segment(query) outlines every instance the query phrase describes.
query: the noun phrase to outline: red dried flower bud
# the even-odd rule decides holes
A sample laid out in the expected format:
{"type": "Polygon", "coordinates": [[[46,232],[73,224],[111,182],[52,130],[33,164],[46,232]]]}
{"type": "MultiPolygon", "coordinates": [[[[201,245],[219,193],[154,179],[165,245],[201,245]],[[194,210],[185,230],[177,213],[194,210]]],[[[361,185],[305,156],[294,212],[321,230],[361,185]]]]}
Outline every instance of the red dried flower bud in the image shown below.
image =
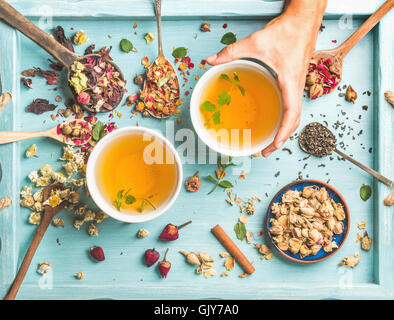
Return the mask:
{"type": "Polygon", "coordinates": [[[319,84],[315,84],[310,87],[309,95],[310,99],[315,99],[323,95],[323,87],[319,84]]]}
{"type": "Polygon", "coordinates": [[[171,263],[168,261],[166,261],[166,256],[168,252],[169,249],[167,247],[166,253],[165,251],[164,259],[158,263],[158,268],[159,272],[162,277],[162,278],[166,278],[168,273],[169,272],[171,267],[171,263]]]}
{"type": "Polygon", "coordinates": [[[189,221],[189,222],[183,224],[179,226],[176,226],[172,224],[167,224],[163,230],[159,237],[159,239],[167,241],[173,241],[179,238],[179,229],[180,229],[187,225],[191,223],[193,221],[189,221]]]}
{"type": "Polygon", "coordinates": [[[356,98],[357,100],[357,94],[353,89],[351,86],[352,85],[348,85],[345,97],[346,100],[353,103],[354,105],[356,98]]]}
{"type": "Polygon", "coordinates": [[[211,27],[210,24],[206,23],[203,23],[200,28],[201,31],[204,32],[209,32],[211,31],[210,28],[211,27]]]}
{"type": "Polygon", "coordinates": [[[97,261],[104,261],[105,259],[104,252],[102,248],[98,246],[92,246],[90,249],[90,253],[91,257],[97,261]]]}
{"type": "Polygon", "coordinates": [[[190,192],[195,192],[199,190],[201,186],[201,180],[199,176],[199,172],[196,172],[194,176],[188,178],[185,183],[186,189],[190,192]]]}
{"type": "Polygon", "coordinates": [[[149,267],[156,263],[160,256],[159,252],[158,252],[153,248],[154,249],[150,249],[146,250],[144,255],[145,261],[148,267],[149,267]]]}

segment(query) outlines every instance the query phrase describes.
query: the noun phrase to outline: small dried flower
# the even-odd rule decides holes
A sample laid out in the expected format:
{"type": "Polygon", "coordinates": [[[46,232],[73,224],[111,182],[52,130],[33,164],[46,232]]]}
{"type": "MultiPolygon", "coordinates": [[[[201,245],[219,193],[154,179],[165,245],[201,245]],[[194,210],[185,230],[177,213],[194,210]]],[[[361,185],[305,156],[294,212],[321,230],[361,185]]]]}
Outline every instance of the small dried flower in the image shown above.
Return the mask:
{"type": "Polygon", "coordinates": [[[219,254],[221,256],[219,257],[226,258],[230,255],[226,252],[222,252],[219,254]]]}
{"type": "Polygon", "coordinates": [[[31,145],[28,149],[27,149],[25,154],[27,158],[29,158],[33,157],[33,156],[38,158],[37,152],[37,148],[36,144],[31,145]]]}
{"type": "Polygon", "coordinates": [[[166,261],[166,257],[169,249],[167,247],[167,249],[164,256],[163,260],[158,263],[158,269],[162,278],[166,278],[168,273],[169,272],[171,267],[171,263],[168,261],[166,261]]]}
{"type": "Polygon", "coordinates": [[[77,272],[79,273],[75,274],[75,277],[80,280],[84,278],[84,273],[82,272],[77,272]]]}
{"type": "Polygon", "coordinates": [[[85,105],[89,103],[90,99],[90,97],[89,93],[83,91],[79,93],[77,97],[77,102],[83,105],[85,105]]]}
{"type": "Polygon", "coordinates": [[[146,264],[149,267],[156,263],[158,260],[160,256],[159,252],[158,252],[153,248],[154,249],[149,249],[145,251],[144,256],[146,264]]]}
{"type": "Polygon", "coordinates": [[[361,229],[365,229],[366,225],[366,222],[364,221],[360,221],[358,224],[358,228],[361,229]]]}
{"type": "Polygon", "coordinates": [[[228,257],[225,261],[224,265],[227,270],[229,271],[233,269],[235,264],[234,265],[234,261],[235,261],[233,257],[228,257]]]}
{"type": "Polygon", "coordinates": [[[347,90],[345,96],[346,101],[352,102],[354,105],[356,98],[357,100],[357,94],[351,86],[352,85],[348,85],[347,90]]]}
{"type": "Polygon", "coordinates": [[[384,200],[384,205],[389,207],[393,205],[394,203],[394,193],[391,193],[391,194],[385,197],[384,200]]]}
{"type": "Polygon", "coordinates": [[[99,232],[98,228],[92,223],[89,225],[88,232],[89,236],[98,236],[99,232]]]}
{"type": "Polygon", "coordinates": [[[64,223],[63,219],[59,218],[55,218],[52,222],[54,226],[59,227],[64,227],[64,223]]]}
{"type": "Polygon", "coordinates": [[[86,34],[81,31],[78,31],[74,36],[73,38],[73,42],[77,45],[79,45],[84,43],[87,41],[87,37],[86,34]]]}
{"type": "Polygon", "coordinates": [[[191,192],[195,192],[199,190],[201,186],[201,180],[199,176],[199,172],[196,172],[194,176],[190,177],[186,180],[185,184],[187,191],[191,192]]]}
{"type": "Polygon", "coordinates": [[[12,199],[10,197],[6,196],[6,197],[0,199],[0,210],[1,210],[7,207],[11,206],[12,202],[12,199]]]}
{"type": "Polygon", "coordinates": [[[36,272],[41,274],[42,274],[42,275],[47,273],[51,268],[51,267],[50,263],[46,262],[41,262],[38,267],[36,271],[38,271],[36,272]]]}
{"type": "Polygon", "coordinates": [[[92,246],[90,249],[90,254],[93,259],[97,261],[104,261],[105,259],[104,251],[103,251],[102,247],[98,246],[92,246]]]}
{"type": "Polygon", "coordinates": [[[228,276],[229,276],[229,273],[225,271],[223,271],[220,275],[221,277],[228,276]]]}
{"type": "Polygon", "coordinates": [[[41,220],[41,214],[37,212],[34,212],[30,214],[28,220],[30,224],[32,224],[36,225],[40,224],[41,220]]]}
{"type": "Polygon", "coordinates": [[[187,225],[191,223],[193,221],[189,221],[179,226],[176,226],[172,224],[167,224],[163,230],[159,237],[159,239],[167,241],[173,241],[179,238],[179,229],[180,229],[187,225]]]}
{"type": "Polygon", "coordinates": [[[368,251],[370,250],[372,242],[372,240],[368,235],[367,230],[366,232],[365,230],[364,235],[361,240],[361,246],[363,250],[368,251]]]}
{"type": "Polygon", "coordinates": [[[355,253],[354,257],[347,256],[343,258],[342,262],[339,263],[340,266],[348,266],[352,268],[353,268],[357,265],[358,265],[360,261],[359,257],[360,257],[359,253],[355,253]]]}
{"type": "Polygon", "coordinates": [[[144,82],[144,76],[141,74],[137,74],[134,79],[134,83],[139,86],[142,86],[144,82]]]}
{"type": "Polygon", "coordinates": [[[146,238],[144,237],[148,236],[149,233],[148,230],[144,229],[139,229],[138,234],[137,232],[137,237],[140,238],[146,238]]]}
{"type": "Polygon", "coordinates": [[[201,31],[204,32],[209,32],[211,31],[210,28],[211,27],[210,24],[206,23],[203,23],[200,28],[201,31]]]}
{"type": "Polygon", "coordinates": [[[148,32],[149,33],[146,33],[144,37],[146,41],[147,45],[148,44],[154,41],[155,38],[154,37],[152,33],[148,32]]]}

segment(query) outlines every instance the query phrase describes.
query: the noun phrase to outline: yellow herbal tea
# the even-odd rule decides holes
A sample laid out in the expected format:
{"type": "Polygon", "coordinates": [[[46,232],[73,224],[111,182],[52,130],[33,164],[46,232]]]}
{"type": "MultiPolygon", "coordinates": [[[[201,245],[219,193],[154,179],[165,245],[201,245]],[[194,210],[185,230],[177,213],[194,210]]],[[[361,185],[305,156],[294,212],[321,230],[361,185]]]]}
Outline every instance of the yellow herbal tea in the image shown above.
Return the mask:
{"type": "Polygon", "coordinates": [[[260,143],[269,137],[277,128],[281,113],[280,102],[280,98],[276,89],[269,79],[259,72],[249,68],[248,69],[239,67],[226,70],[212,79],[206,84],[201,97],[200,106],[201,118],[210,135],[214,137],[218,143],[237,149],[246,148],[260,143]],[[223,136],[226,132],[229,134],[223,136]]]}
{"type": "Polygon", "coordinates": [[[137,213],[142,213],[154,210],[166,202],[175,191],[177,183],[178,175],[177,168],[171,151],[160,141],[156,140],[148,141],[144,141],[143,134],[136,133],[119,137],[106,147],[99,159],[96,167],[97,173],[97,181],[99,189],[104,198],[117,209],[122,212],[137,213]],[[172,161],[166,161],[166,155],[168,155],[172,161]]]}

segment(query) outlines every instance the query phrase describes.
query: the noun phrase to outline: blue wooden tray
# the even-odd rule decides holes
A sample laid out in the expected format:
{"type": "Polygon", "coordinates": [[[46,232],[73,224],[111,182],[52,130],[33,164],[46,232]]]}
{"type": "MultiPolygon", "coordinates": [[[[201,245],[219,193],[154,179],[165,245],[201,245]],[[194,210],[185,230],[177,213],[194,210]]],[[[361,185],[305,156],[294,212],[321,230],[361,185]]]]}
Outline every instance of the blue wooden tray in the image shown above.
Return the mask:
{"type": "MultiPolygon", "coordinates": [[[[245,299],[283,298],[310,299],[336,298],[393,299],[392,209],[383,206],[383,198],[391,191],[359,169],[344,161],[314,158],[303,160],[306,156],[298,147],[295,139],[284,144],[293,152],[279,150],[268,159],[252,159],[250,171],[245,180],[239,180],[235,173],[228,178],[236,184],[234,189],[243,199],[255,194],[263,198],[262,203],[256,205],[256,214],[250,217],[246,228],[254,233],[256,242],[269,244],[269,239],[257,235],[259,231],[266,232],[263,226],[268,204],[279,188],[296,179],[300,170],[304,177],[330,182],[345,198],[351,213],[350,231],[346,242],[334,256],[318,264],[304,265],[289,262],[276,254],[272,261],[261,260],[254,247],[236,239],[233,228],[239,216],[239,209],[228,205],[221,189],[208,196],[211,184],[204,180],[200,191],[193,194],[182,191],[174,206],[158,219],[141,225],[130,225],[108,219],[99,226],[100,234],[97,238],[89,237],[84,230],[77,231],[72,225],[73,214],[66,212],[59,213],[65,221],[65,229],[50,227],[35,256],[17,298],[24,299],[91,299],[100,298],[129,299],[216,298],[245,299]],[[225,266],[218,253],[224,250],[209,230],[219,223],[256,267],[256,272],[251,277],[240,278],[241,269],[237,264],[229,277],[219,277],[225,266]],[[207,279],[195,273],[177,250],[209,252],[214,258],[218,275],[207,279]],[[163,253],[167,245],[170,249],[168,259],[174,264],[166,280],[162,280],[155,271],[144,266],[142,260],[143,251],[154,247],[163,253]],[[192,224],[183,229],[179,240],[168,244],[158,242],[156,238],[166,223],[180,224],[193,219],[192,224]],[[366,220],[367,230],[374,241],[370,252],[364,252],[356,242],[357,222],[366,220]],[[337,266],[343,256],[353,255],[358,250],[361,254],[361,262],[354,270],[337,266]],[[101,263],[95,263],[88,259],[87,250],[93,245],[103,246],[107,259],[101,263]],[[52,263],[52,272],[43,277],[36,273],[36,266],[41,260],[52,263]],[[360,199],[359,189],[363,183],[373,187],[373,195],[366,203],[360,199]],[[142,227],[149,229],[150,235],[144,239],[136,239],[136,232],[142,227]],[[85,272],[85,279],[78,281],[72,276],[79,271],[85,272]]],[[[301,128],[311,121],[327,121],[329,125],[346,120],[355,130],[341,138],[348,146],[346,151],[360,161],[390,177],[394,177],[392,168],[393,110],[383,99],[384,90],[393,89],[392,76],[393,13],[390,14],[350,52],[345,61],[342,84],[351,84],[360,95],[355,104],[347,103],[335,93],[315,101],[304,100],[301,128]],[[362,94],[369,90],[373,95],[362,94]],[[363,134],[357,135],[362,128],[363,134]]],[[[196,67],[192,70],[188,85],[182,88],[185,101],[180,115],[182,122],[179,126],[173,118],[162,122],[137,116],[130,119],[130,107],[118,107],[124,116],[116,121],[119,126],[140,124],[171,135],[165,126],[175,122],[175,144],[178,148],[185,138],[183,128],[192,129],[188,108],[190,95],[184,93],[195,85],[195,76],[204,73],[198,66],[201,59],[221,49],[220,37],[230,30],[240,39],[263,26],[281,12],[282,2],[268,2],[255,0],[185,1],[165,0],[163,6],[164,50],[167,57],[171,57],[172,47],[186,46],[196,67]],[[211,23],[212,33],[201,33],[199,29],[202,20],[211,23]],[[229,24],[226,30],[221,27],[225,23],[229,24]]],[[[137,89],[132,80],[135,74],[144,72],[140,60],[144,56],[154,59],[157,49],[155,43],[147,45],[143,37],[146,32],[157,33],[151,1],[11,1],[12,5],[49,33],[58,25],[62,25],[68,37],[78,30],[85,30],[89,42],[76,48],[80,54],[88,44],[95,43],[97,47],[113,45],[112,55],[127,76],[129,93],[134,93],[137,89]],[[129,38],[139,50],[135,53],[126,54],[120,51],[119,43],[122,38],[129,38]]],[[[0,296],[6,293],[35,231],[35,226],[26,223],[29,210],[19,207],[19,192],[26,183],[26,174],[48,163],[59,169],[62,146],[45,138],[0,146],[0,159],[3,169],[3,178],[0,184],[0,197],[7,195],[12,197],[14,205],[0,212],[0,296]],[[37,143],[39,158],[24,159],[25,149],[33,143],[37,143]]],[[[34,66],[47,67],[49,55],[18,32],[0,22],[0,90],[12,92],[13,102],[0,113],[0,130],[39,130],[52,127],[60,120],[52,121],[48,113],[38,116],[24,111],[33,99],[39,97],[53,101],[56,95],[67,97],[67,87],[57,92],[49,91],[44,79],[35,78],[33,91],[22,87],[19,80],[21,71],[34,66]]],[[[340,7],[330,0],[324,21],[325,29],[319,34],[317,49],[331,48],[345,40],[383,1],[374,0],[367,3],[343,0],[340,7]],[[348,13],[353,13],[352,28],[347,28],[341,23],[348,13]]],[[[215,165],[195,164],[195,159],[181,154],[184,162],[184,177],[192,176],[198,169],[202,177],[213,173],[215,165]]],[[[99,115],[99,119],[106,120],[108,115],[99,115]]]]}

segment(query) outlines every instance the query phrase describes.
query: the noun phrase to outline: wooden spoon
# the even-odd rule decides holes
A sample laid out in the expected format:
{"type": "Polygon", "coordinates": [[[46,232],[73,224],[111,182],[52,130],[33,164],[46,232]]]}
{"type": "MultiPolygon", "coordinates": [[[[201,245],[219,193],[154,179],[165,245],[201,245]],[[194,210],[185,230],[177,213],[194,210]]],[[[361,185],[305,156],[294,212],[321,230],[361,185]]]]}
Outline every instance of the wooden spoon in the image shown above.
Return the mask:
{"type": "Polygon", "coordinates": [[[325,60],[329,58],[337,69],[339,78],[339,83],[342,78],[343,62],[345,57],[349,51],[353,48],[355,44],[365,36],[383,17],[387,13],[393,8],[394,4],[394,0],[387,0],[384,4],[363,23],[346,41],[336,48],[328,50],[315,51],[311,59],[318,61],[321,59],[325,60]]]}
{"type": "MultiPolygon", "coordinates": [[[[147,73],[149,73],[149,70],[155,67],[155,65],[159,65],[166,64],[172,69],[172,73],[176,75],[174,80],[176,84],[176,89],[178,92],[178,98],[179,96],[179,82],[175,70],[172,65],[165,57],[163,53],[162,44],[162,35],[161,12],[161,0],[155,0],[154,2],[156,21],[157,21],[158,41],[158,56],[154,62],[150,66],[147,73]]],[[[163,119],[167,118],[173,114],[164,114],[158,115],[154,114],[151,110],[147,110],[150,115],[155,118],[159,119],[163,119]]],[[[144,86],[143,90],[145,91],[147,88],[147,80],[144,81],[144,86]]]]}
{"type": "MultiPolygon", "coordinates": [[[[0,19],[1,19],[12,27],[16,29],[32,40],[45,50],[66,67],[68,71],[68,80],[70,77],[70,69],[74,62],[82,60],[88,57],[96,58],[101,56],[98,54],[91,54],[83,56],[78,56],[66,48],[57,41],[55,40],[53,36],[44,32],[16,10],[4,0],[0,0],[0,19]]],[[[119,72],[119,78],[124,82],[124,76],[121,70],[115,63],[108,59],[104,60],[113,66],[116,71],[119,72]]],[[[96,110],[85,105],[82,105],[83,108],[91,112],[96,113],[96,110]]],[[[100,108],[101,113],[112,111],[104,108],[100,108]]],[[[121,90],[121,94],[119,102],[122,100],[124,94],[124,90],[121,90]]],[[[69,85],[72,94],[76,97],[76,94],[69,85]]],[[[120,104],[119,104],[113,106],[113,110],[120,104]]]]}
{"type": "MultiPolygon", "coordinates": [[[[340,155],[343,158],[349,161],[363,170],[371,175],[391,188],[393,188],[394,186],[394,182],[391,180],[372,169],[366,166],[349,156],[340,151],[339,151],[336,147],[329,151],[333,151],[340,155]]],[[[298,139],[299,145],[302,150],[307,153],[310,154],[315,155],[308,151],[308,150],[304,144],[303,144],[301,139],[298,139]]],[[[299,136],[302,136],[303,132],[304,131],[306,127],[304,127],[301,132],[299,136]]],[[[329,131],[335,136],[326,126],[325,128],[329,131]]]]}
{"type": "MultiPolygon", "coordinates": [[[[5,144],[18,141],[27,140],[32,138],[43,137],[48,137],[66,144],[73,146],[76,144],[71,139],[67,139],[63,133],[58,133],[58,126],[51,129],[43,131],[31,132],[26,132],[20,131],[22,132],[8,131],[0,131],[0,144],[5,144]]],[[[90,131],[92,130],[91,126],[87,121],[80,119],[76,119],[68,121],[60,124],[60,129],[64,126],[72,122],[83,123],[88,123],[90,131]]],[[[87,139],[86,143],[89,141],[87,139]]]]}
{"type": "MultiPolygon", "coordinates": [[[[37,229],[32,241],[27,251],[17,274],[12,285],[4,299],[7,300],[14,300],[22,283],[27,272],[33,257],[48,227],[54,217],[59,211],[65,207],[66,203],[65,200],[56,207],[52,207],[48,205],[45,205],[44,212],[41,222],[37,229]]],[[[52,190],[59,189],[64,190],[65,186],[59,183],[55,183],[46,187],[43,192],[43,197],[45,202],[49,198],[52,190]]]]}

